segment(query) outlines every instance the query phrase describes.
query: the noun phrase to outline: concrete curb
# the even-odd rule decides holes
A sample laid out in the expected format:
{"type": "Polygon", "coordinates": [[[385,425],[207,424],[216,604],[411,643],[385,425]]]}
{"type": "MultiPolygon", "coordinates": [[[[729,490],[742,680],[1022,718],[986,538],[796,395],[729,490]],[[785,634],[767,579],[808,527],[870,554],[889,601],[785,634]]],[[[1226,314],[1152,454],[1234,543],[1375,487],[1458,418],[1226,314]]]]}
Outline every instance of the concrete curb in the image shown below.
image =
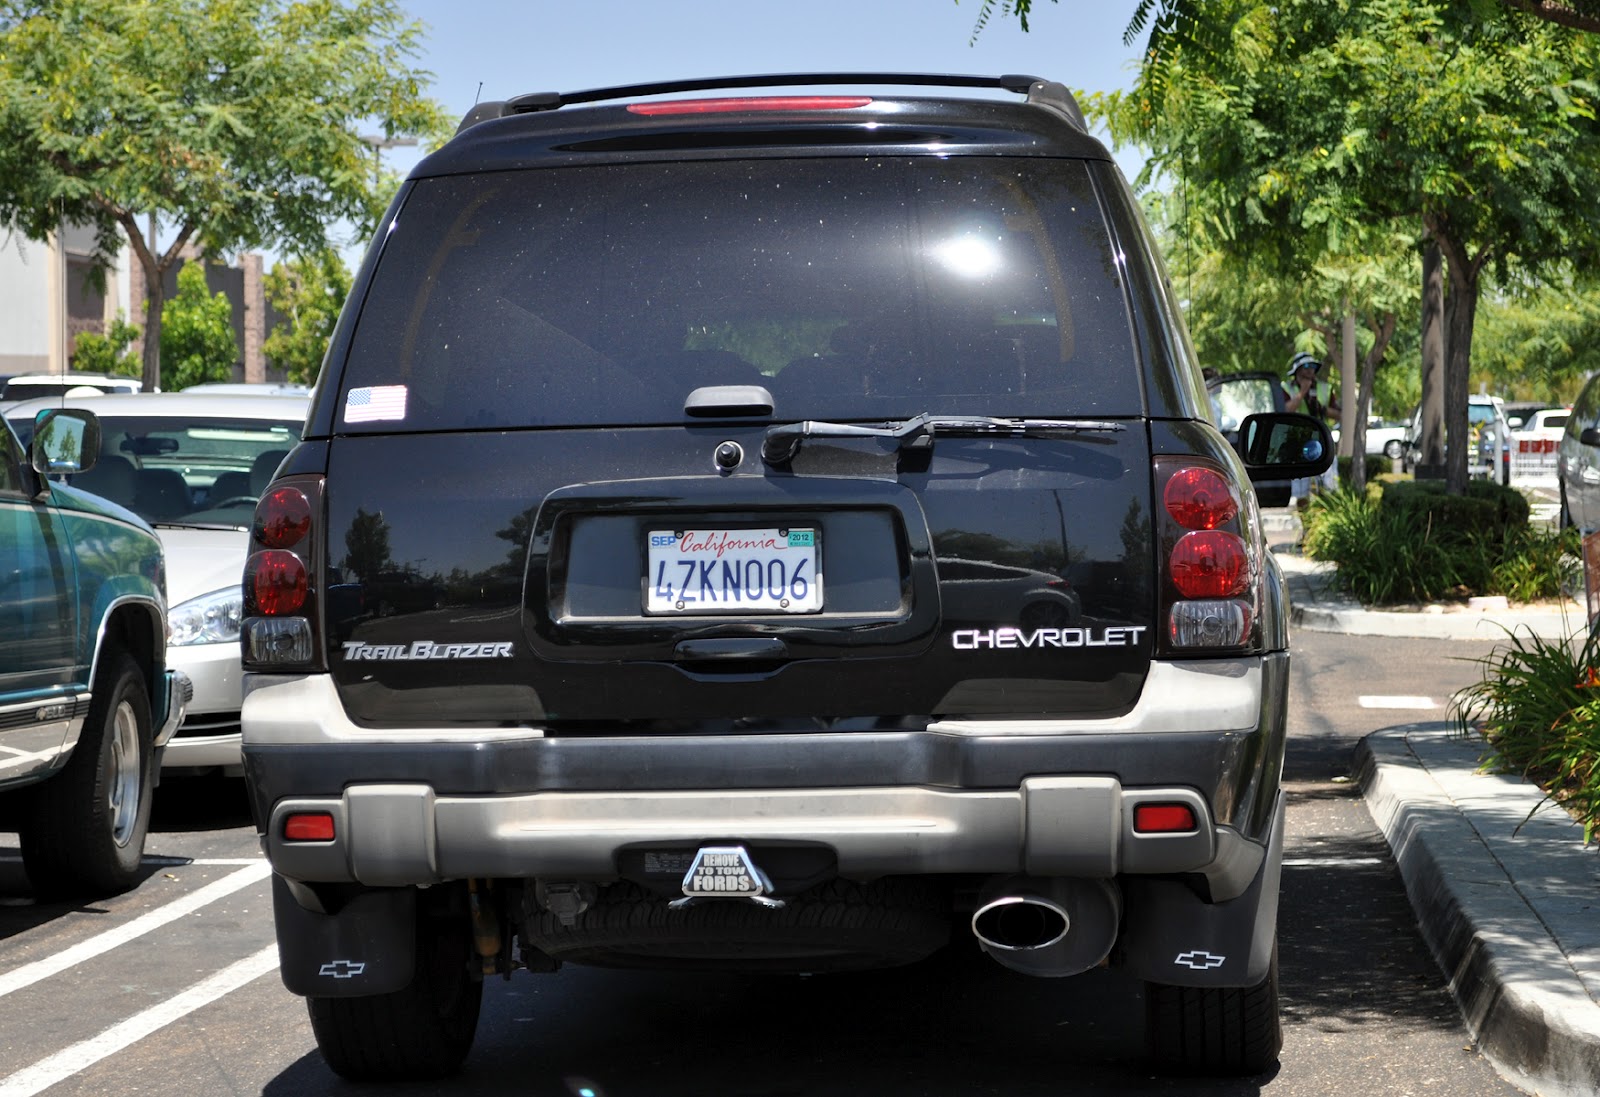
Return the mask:
{"type": "Polygon", "coordinates": [[[1291,586],[1291,624],[1307,630],[1378,636],[1500,641],[1512,634],[1533,634],[1548,640],[1565,640],[1586,629],[1586,608],[1575,600],[1549,605],[1507,606],[1502,599],[1486,600],[1482,609],[1456,605],[1419,606],[1400,610],[1369,610],[1334,587],[1335,568],[1330,564],[1307,559],[1292,551],[1280,551],[1273,553],[1291,586]]]}
{"type": "Polygon", "coordinates": [[[1575,608],[1565,612],[1560,610],[1530,609],[1498,614],[1488,611],[1477,613],[1467,611],[1432,613],[1425,610],[1417,612],[1375,611],[1355,606],[1347,607],[1321,604],[1305,605],[1292,603],[1291,619],[1295,626],[1312,631],[1339,632],[1348,634],[1457,640],[1503,640],[1513,634],[1532,634],[1548,640],[1563,640],[1581,632],[1585,625],[1584,613],[1575,608]]]}
{"type": "Polygon", "coordinates": [[[1503,1075],[1522,1088],[1552,1097],[1600,1093],[1600,850],[1581,846],[1581,829],[1558,808],[1540,811],[1540,791],[1516,778],[1477,773],[1478,746],[1437,727],[1384,730],[1364,738],[1357,752],[1358,773],[1368,810],[1388,840],[1427,944],[1446,975],[1470,1032],[1503,1075]]]}

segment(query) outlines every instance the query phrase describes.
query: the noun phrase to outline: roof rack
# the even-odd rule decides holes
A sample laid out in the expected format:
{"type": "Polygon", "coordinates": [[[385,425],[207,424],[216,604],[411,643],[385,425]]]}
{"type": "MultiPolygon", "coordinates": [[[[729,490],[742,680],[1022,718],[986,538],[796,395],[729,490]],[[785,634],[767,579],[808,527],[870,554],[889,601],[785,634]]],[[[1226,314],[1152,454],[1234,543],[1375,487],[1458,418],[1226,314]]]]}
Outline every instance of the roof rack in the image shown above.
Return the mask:
{"type": "Polygon", "coordinates": [[[734,88],[787,87],[831,84],[995,88],[1026,95],[1029,102],[1058,111],[1082,131],[1087,129],[1082,113],[1070,90],[1060,83],[1029,75],[1013,74],[994,76],[956,74],[875,73],[796,73],[750,75],[669,81],[598,88],[572,92],[544,92],[523,94],[504,101],[491,101],[478,104],[464,116],[457,133],[487,119],[555,110],[565,106],[655,95],[734,88]]]}

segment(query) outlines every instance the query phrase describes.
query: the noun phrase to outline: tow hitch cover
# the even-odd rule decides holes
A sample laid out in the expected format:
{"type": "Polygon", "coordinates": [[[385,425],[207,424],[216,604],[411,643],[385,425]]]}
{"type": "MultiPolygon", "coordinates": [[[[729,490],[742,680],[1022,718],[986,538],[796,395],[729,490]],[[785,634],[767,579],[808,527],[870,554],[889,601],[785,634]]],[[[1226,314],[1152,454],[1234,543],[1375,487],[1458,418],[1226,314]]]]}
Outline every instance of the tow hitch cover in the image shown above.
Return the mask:
{"type": "Polygon", "coordinates": [[[783,905],[766,897],[773,891],[770,881],[742,845],[700,847],[682,881],[682,889],[685,899],[676,901],[674,906],[702,899],[746,899],[765,905],[783,905]]]}

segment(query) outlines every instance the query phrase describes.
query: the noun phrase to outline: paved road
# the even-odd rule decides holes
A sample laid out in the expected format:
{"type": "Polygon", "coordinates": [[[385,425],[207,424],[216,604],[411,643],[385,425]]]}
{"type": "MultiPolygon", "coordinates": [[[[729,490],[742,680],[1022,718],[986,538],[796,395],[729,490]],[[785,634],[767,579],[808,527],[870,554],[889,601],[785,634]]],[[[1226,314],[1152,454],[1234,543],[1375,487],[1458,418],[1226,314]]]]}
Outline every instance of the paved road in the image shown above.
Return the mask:
{"type": "MultiPolygon", "coordinates": [[[[406,1093],[666,1095],[1054,1094],[1140,1091],[1298,1094],[1515,1094],[1473,1050],[1419,937],[1386,849],[1348,777],[1351,747],[1378,726],[1445,720],[1444,708],[1361,707],[1442,704],[1472,679],[1488,644],[1359,638],[1303,632],[1296,635],[1288,774],[1291,799],[1281,931],[1286,1046],[1278,1074],[1252,1083],[1156,1080],[1137,1061],[1141,1001],[1134,986],[1107,971],[1061,981],[1032,980],[1001,969],[967,949],[914,969],[841,978],[779,979],[627,973],[576,968],[489,985],[478,1041],[464,1076],[443,1086],[404,1086],[406,1093]]],[[[164,786],[149,879],[129,895],[79,908],[33,905],[15,855],[14,835],[0,835],[0,1095],[213,1094],[311,1095],[349,1093],[320,1063],[299,1002],[283,990],[274,971],[267,883],[237,785],[164,786]]]]}

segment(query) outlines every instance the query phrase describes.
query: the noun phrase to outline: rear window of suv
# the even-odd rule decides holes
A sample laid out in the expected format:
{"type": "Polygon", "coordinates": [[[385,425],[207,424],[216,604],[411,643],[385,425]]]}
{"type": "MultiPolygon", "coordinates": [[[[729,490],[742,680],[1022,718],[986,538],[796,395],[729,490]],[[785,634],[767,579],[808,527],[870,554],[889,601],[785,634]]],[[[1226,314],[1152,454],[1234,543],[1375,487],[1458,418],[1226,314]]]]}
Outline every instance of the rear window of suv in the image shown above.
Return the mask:
{"type": "Polygon", "coordinates": [[[340,394],[338,429],[431,430],[478,427],[682,423],[688,394],[705,385],[762,385],[773,394],[777,418],[890,418],[926,412],[1139,415],[1142,403],[1119,265],[1085,164],[1074,160],[914,157],[687,162],[498,172],[424,179],[415,183],[389,234],[354,335],[340,394]]]}

